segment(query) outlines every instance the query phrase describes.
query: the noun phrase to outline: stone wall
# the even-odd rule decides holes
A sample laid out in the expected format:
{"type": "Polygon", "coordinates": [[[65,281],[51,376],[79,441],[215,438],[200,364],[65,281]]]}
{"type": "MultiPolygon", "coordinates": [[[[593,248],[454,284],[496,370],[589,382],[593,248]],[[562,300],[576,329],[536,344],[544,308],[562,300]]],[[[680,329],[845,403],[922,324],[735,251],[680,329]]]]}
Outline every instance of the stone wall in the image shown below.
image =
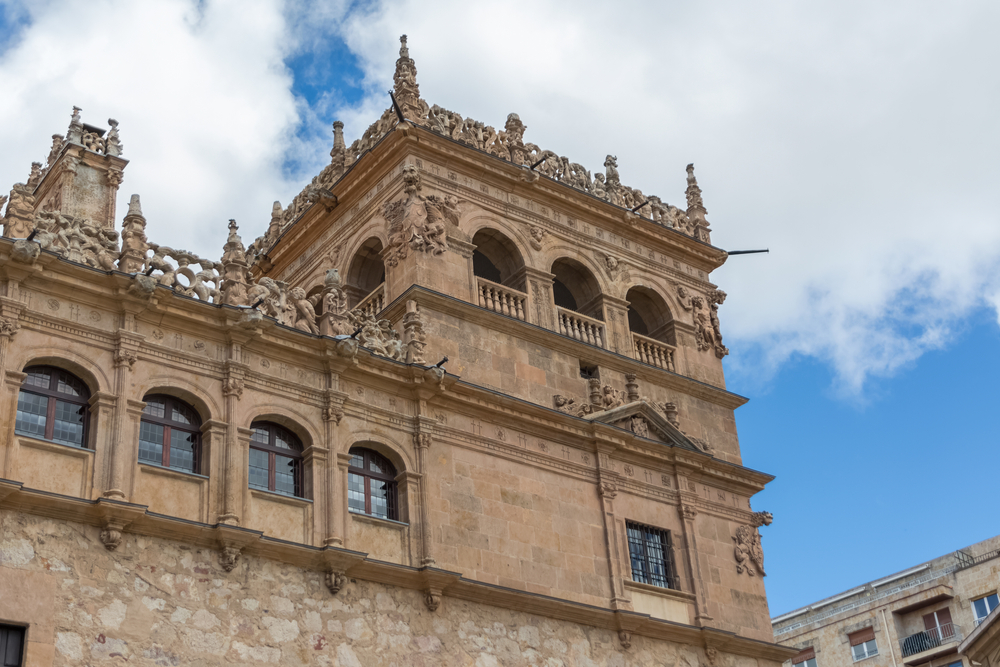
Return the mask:
{"type": "MultiPolygon", "coordinates": [[[[425,608],[420,592],[352,579],[335,598],[325,587],[322,574],[251,557],[244,558],[230,574],[221,569],[215,552],[153,538],[128,534],[116,552],[108,552],[99,540],[98,528],[1,511],[0,524],[0,619],[17,622],[30,609],[11,605],[12,591],[20,588],[35,607],[52,610],[51,623],[29,628],[29,663],[61,665],[123,664],[146,665],[187,665],[252,664],[369,666],[382,665],[465,665],[483,667],[504,665],[589,666],[661,665],[673,667],[696,667],[704,662],[703,649],[635,636],[629,649],[623,649],[615,632],[448,598],[432,613],[425,608]]],[[[727,667],[757,667],[758,660],[719,654],[714,664],[727,667]]]]}

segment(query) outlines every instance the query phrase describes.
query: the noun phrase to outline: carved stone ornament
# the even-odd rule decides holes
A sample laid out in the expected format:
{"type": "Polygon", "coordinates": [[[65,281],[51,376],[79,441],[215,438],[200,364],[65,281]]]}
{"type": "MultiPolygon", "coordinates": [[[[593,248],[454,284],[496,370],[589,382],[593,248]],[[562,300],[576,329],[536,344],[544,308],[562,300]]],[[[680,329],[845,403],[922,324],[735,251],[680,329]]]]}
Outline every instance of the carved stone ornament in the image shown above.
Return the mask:
{"type": "Polygon", "coordinates": [[[602,481],[598,487],[598,492],[600,496],[609,500],[613,500],[617,495],[617,486],[610,482],[602,481]]]}
{"type": "Polygon", "coordinates": [[[131,369],[135,362],[137,361],[138,357],[136,352],[129,350],[117,350],[115,353],[115,362],[116,366],[127,366],[131,369]]]}
{"type": "Polygon", "coordinates": [[[11,254],[11,259],[17,262],[28,264],[32,264],[40,254],[41,248],[39,244],[29,240],[21,239],[14,242],[11,254]]]}
{"type": "Polygon", "coordinates": [[[709,664],[715,666],[718,655],[718,652],[716,648],[712,646],[707,646],[705,652],[706,658],[709,664]]]}
{"type": "Polygon", "coordinates": [[[235,395],[237,399],[241,398],[245,384],[243,379],[237,378],[226,378],[223,385],[224,395],[228,396],[231,395],[235,395]]]}
{"type": "Polygon", "coordinates": [[[157,283],[155,278],[138,273],[134,276],[128,289],[128,293],[133,296],[143,299],[149,299],[155,292],[157,283]]]}
{"type": "MultiPolygon", "coordinates": [[[[356,330],[361,330],[356,339],[361,345],[375,354],[400,361],[405,361],[407,349],[396,330],[392,328],[391,321],[384,319],[378,320],[369,312],[361,311],[356,309],[347,315],[351,326],[356,330]]],[[[422,345],[422,340],[414,339],[422,345]]],[[[411,327],[414,325],[411,318],[411,327]]],[[[411,329],[411,333],[417,334],[411,329]]]]}
{"type": "Polygon", "coordinates": [[[17,319],[13,318],[0,316],[0,336],[6,336],[11,337],[19,331],[20,325],[17,319]]]}
{"type": "Polygon", "coordinates": [[[331,421],[339,425],[344,415],[344,411],[342,405],[340,405],[324,408],[323,417],[325,421],[331,421]]]}
{"type": "Polygon", "coordinates": [[[100,533],[100,539],[108,551],[114,551],[120,546],[122,539],[123,524],[117,521],[108,521],[100,533]]]}
{"type": "Polygon", "coordinates": [[[690,505],[681,505],[680,510],[682,518],[687,521],[693,521],[697,515],[697,509],[690,505]]]}
{"type": "Polygon", "coordinates": [[[629,269],[628,265],[616,257],[608,254],[597,251],[596,255],[612,279],[621,282],[627,282],[631,280],[629,269]]]}
{"type": "Polygon", "coordinates": [[[235,568],[239,561],[241,556],[241,549],[234,546],[225,546],[221,548],[219,555],[219,561],[221,565],[226,572],[230,572],[235,568]]]}
{"type": "Polygon", "coordinates": [[[635,415],[630,418],[630,429],[636,436],[647,438],[649,437],[649,431],[648,424],[642,416],[635,415]]]}
{"type": "Polygon", "coordinates": [[[424,600],[425,604],[429,611],[434,612],[439,608],[441,601],[441,596],[438,592],[429,591],[425,593],[424,600]]]}
{"type": "Polygon", "coordinates": [[[619,630],[618,633],[619,640],[622,647],[627,650],[627,649],[631,648],[632,642],[631,643],[632,636],[632,632],[627,630],[619,630]]]}
{"type": "Polygon", "coordinates": [[[415,433],[413,436],[414,446],[420,449],[425,449],[430,447],[432,443],[432,435],[429,433],[415,433]]]}
{"type": "Polygon", "coordinates": [[[347,575],[343,572],[330,571],[325,574],[325,582],[332,595],[336,596],[343,588],[347,582],[347,575]]]}
{"type": "Polygon", "coordinates": [[[736,562],[737,573],[746,572],[749,576],[754,576],[759,572],[761,576],[766,576],[763,564],[763,554],[760,534],[758,527],[772,524],[773,518],[771,512],[752,512],[750,525],[743,524],[737,527],[736,535],[732,538],[735,543],[734,554],[736,562]]]}
{"type": "Polygon", "coordinates": [[[530,241],[531,246],[536,250],[541,250],[543,238],[547,235],[547,231],[537,226],[531,226],[529,231],[531,236],[530,241]]]}
{"type": "Polygon", "coordinates": [[[424,196],[420,194],[422,186],[419,170],[415,165],[409,164],[403,167],[402,174],[406,199],[385,203],[383,213],[388,225],[388,246],[385,260],[391,266],[396,266],[399,261],[406,258],[410,250],[429,253],[435,255],[444,253],[446,249],[447,224],[457,227],[459,200],[452,196],[424,196]]]}

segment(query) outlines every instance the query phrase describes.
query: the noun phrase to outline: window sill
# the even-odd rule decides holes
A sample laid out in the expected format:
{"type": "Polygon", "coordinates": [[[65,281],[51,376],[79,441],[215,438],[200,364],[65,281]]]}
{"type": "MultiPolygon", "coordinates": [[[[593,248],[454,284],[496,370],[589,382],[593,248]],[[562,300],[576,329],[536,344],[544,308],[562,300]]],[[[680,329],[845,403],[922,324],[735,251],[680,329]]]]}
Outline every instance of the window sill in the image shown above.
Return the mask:
{"type": "Polygon", "coordinates": [[[862,662],[869,659],[874,658],[879,656],[879,652],[875,652],[866,656],[858,658],[853,658],[853,662],[856,663],[862,662]]]}
{"type": "Polygon", "coordinates": [[[193,478],[200,481],[209,479],[208,476],[186,471],[162,466],[147,462],[140,461],[139,464],[142,469],[152,474],[156,474],[181,479],[186,479],[193,478]]]}
{"type": "Polygon", "coordinates": [[[635,581],[627,578],[624,582],[625,588],[656,595],[684,602],[694,602],[696,598],[695,594],[680,590],[667,588],[635,581]]]}
{"type": "Polygon", "coordinates": [[[18,437],[20,445],[65,455],[74,456],[80,458],[86,458],[93,455],[95,451],[73,445],[68,445],[45,440],[38,439],[31,436],[19,434],[14,434],[18,437]]]}
{"type": "Polygon", "coordinates": [[[358,512],[354,510],[348,510],[353,519],[363,522],[375,525],[382,525],[400,530],[410,527],[408,523],[398,521],[390,519],[373,516],[358,512]]]}
{"type": "Polygon", "coordinates": [[[304,498],[292,496],[251,487],[250,492],[253,497],[286,504],[298,507],[307,507],[313,504],[313,500],[304,498]]]}

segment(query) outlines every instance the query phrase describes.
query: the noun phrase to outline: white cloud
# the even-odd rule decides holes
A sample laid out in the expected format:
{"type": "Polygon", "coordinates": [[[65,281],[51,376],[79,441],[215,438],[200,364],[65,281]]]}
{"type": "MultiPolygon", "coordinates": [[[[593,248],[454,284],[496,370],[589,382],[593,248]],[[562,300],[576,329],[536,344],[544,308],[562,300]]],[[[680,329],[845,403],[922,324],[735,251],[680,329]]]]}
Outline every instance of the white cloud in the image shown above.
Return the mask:
{"type": "Polygon", "coordinates": [[[695,161],[717,244],[728,249],[771,247],[771,255],[734,258],[712,277],[731,295],[721,313],[728,343],[759,352],[728,360],[736,373],[749,364],[758,377],[797,355],[814,356],[834,366],[840,389],[856,393],[870,376],[890,375],[928,350],[949,345],[971,310],[1000,303],[1000,188],[1000,130],[994,119],[1000,92],[992,82],[1000,45],[993,37],[1000,7],[988,2],[874,4],[852,1],[820,5],[789,2],[685,4],[541,1],[523,3],[393,0],[348,9],[345,2],[156,0],[149,2],[53,0],[15,7],[31,12],[30,27],[0,58],[0,121],[7,130],[0,185],[25,180],[30,162],[46,157],[51,133],[65,131],[71,105],[83,106],[85,122],[119,119],[128,167],[119,208],[133,191],[141,193],[152,239],[214,256],[220,252],[228,217],[237,217],[248,241],[264,230],[273,198],[286,202],[308,178],[285,179],[284,161],[317,165],[329,149],[329,118],[321,118],[336,94],[311,108],[294,98],[285,58],[339,33],[358,58],[368,95],[357,106],[336,109],[351,142],[385,109],[400,34],[408,33],[424,99],[497,126],[514,110],[529,128],[525,138],[597,170],[609,152],[618,155],[623,182],[683,205],[684,165],[695,161]],[[295,139],[302,124],[321,141],[295,139]]]}
{"type": "Polygon", "coordinates": [[[214,257],[220,256],[228,218],[238,219],[250,241],[266,227],[272,200],[280,197],[286,202],[302,185],[286,183],[281,170],[287,149],[295,145],[294,132],[299,117],[284,59],[290,46],[281,3],[264,0],[226,0],[201,3],[184,0],[155,0],[139,3],[116,0],[56,0],[19,7],[29,12],[29,25],[0,59],[0,76],[5,90],[0,99],[0,124],[7,129],[0,179],[4,186],[27,179],[30,162],[46,158],[52,133],[65,133],[73,104],[83,108],[83,122],[105,127],[109,116],[118,119],[128,165],[119,198],[119,213],[123,215],[130,193],[140,193],[151,240],[214,257]]]}

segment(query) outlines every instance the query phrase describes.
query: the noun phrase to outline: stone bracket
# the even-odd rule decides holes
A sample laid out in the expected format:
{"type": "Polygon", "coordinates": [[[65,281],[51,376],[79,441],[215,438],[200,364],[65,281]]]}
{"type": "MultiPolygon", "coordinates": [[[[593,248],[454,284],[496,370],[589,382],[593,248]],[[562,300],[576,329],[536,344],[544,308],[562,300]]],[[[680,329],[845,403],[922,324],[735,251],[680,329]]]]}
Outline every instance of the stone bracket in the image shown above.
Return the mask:
{"type": "Polygon", "coordinates": [[[110,552],[116,550],[122,541],[122,532],[131,524],[145,515],[146,511],[146,506],[124,503],[106,498],[102,498],[97,501],[97,507],[101,522],[102,528],[99,539],[110,552]]]}
{"type": "Polygon", "coordinates": [[[4,479],[0,479],[0,504],[2,504],[7,497],[21,490],[23,483],[4,479]]]}
{"type": "Polygon", "coordinates": [[[442,596],[448,587],[458,582],[461,578],[461,574],[435,568],[425,567],[420,570],[421,588],[424,592],[424,601],[429,611],[433,612],[437,610],[440,604],[442,596]]]}
{"type": "Polygon", "coordinates": [[[260,539],[264,533],[221,523],[214,527],[216,538],[220,551],[220,563],[226,572],[231,572],[237,565],[244,549],[260,539]]]}
{"type": "Polygon", "coordinates": [[[328,546],[322,549],[319,568],[325,572],[325,582],[332,595],[337,595],[342,588],[346,585],[348,578],[347,572],[352,568],[365,561],[367,554],[360,552],[349,551],[328,546]]]}

